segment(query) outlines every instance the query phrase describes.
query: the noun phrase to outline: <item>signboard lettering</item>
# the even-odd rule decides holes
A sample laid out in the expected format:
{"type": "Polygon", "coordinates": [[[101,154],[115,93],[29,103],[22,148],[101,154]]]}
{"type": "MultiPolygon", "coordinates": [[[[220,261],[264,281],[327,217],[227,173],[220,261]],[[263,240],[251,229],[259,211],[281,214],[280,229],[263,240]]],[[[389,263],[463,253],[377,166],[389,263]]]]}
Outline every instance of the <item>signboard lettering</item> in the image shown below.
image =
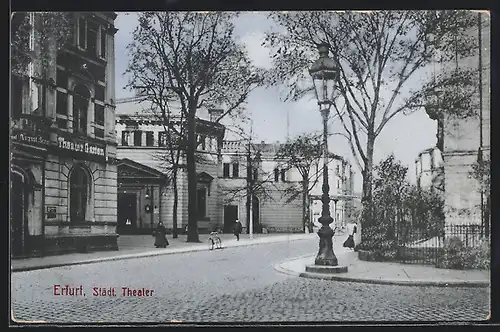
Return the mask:
{"type": "Polygon", "coordinates": [[[11,138],[14,140],[30,143],[34,143],[38,144],[49,145],[50,143],[47,139],[43,138],[40,136],[34,136],[28,135],[24,133],[16,133],[18,134],[14,134],[11,138]]]}
{"type": "Polygon", "coordinates": [[[87,143],[82,143],[70,141],[66,141],[63,137],[59,137],[58,140],[58,144],[59,148],[61,148],[73,151],[86,153],[100,156],[104,156],[105,154],[104,152],[104,148],[93,144],[87,143]]]}

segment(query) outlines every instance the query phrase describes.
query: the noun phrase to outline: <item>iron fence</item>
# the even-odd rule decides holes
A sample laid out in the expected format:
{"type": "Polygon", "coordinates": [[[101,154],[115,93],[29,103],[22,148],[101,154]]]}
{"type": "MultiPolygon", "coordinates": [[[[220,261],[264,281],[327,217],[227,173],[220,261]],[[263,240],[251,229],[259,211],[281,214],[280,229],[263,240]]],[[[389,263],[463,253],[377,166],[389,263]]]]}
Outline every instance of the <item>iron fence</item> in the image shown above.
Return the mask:
{"type": "Polygon", "coordinates": [[[396,244],[397,251],[396,256],[396,260],[402,263],[415,264],[430,264],[434,265],[438,264],[439,259],[442,254],[446,240],[454,238],[459,239],[464,247],[475,247],[479,246],[480,242],[487,234],[484,226],[476,224],[463,224],[459,225],[446,225],[437,229],[401,228],[397,231],[396,244]]]}

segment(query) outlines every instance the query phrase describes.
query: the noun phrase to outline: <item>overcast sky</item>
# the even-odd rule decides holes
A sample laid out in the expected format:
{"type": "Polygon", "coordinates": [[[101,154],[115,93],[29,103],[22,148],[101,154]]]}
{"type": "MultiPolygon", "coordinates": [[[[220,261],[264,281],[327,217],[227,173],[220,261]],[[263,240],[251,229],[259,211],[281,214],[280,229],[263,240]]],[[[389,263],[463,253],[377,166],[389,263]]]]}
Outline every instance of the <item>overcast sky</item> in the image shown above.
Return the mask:
{"type": "MultiPolygon", "coordinates": [[[[285,140],[288,132],[289,138],[304,132],[317,131],[321,129],[321,117],[315,101],[310,99],[304,99],[298,102],[281,102],[278,88],[259,88],[249,96],[247,108],[253,119],[253,131],[258,141],[272,142],[285,140]]],[[[376,140],[374,158],[377,163],[392,152],[405,165],[409,167],[409,177],[412,183],[415,179],[415,172],[414,161],[421,151],[434,146],[436,142],[436,123],[428,118],[424,110],[408,115],[401,114],[390,120],[376,140]]],[[[268,20],[265,13],[252,12],[242,14],[235,23],[235,33],[248,47],[249,55],[256,66],[269,68],[271,64],[267,49],[261,46],[264,34],[273,25],[272,21],[268,20]]],[[[123,75],[128,63],[126,47],[132,39],[132,33],[137,24],[137,13],[119,13],[114,25],[119,29],[115,37],[116,77],[116,98],[132,97],[133,93],[124,89],[128,79],[123,75]]],[[[332,152],[341,155],[350,160],[356,173],[355,182],[355,190],[360,193],[362,184],[360,169],[357,167],[346,139],[340,135],[333,135],[329,141],[329,147],[332,152]]],[[[330,133],[341,132],[343,127],[337,120],[330,125],[330,133]]]]}

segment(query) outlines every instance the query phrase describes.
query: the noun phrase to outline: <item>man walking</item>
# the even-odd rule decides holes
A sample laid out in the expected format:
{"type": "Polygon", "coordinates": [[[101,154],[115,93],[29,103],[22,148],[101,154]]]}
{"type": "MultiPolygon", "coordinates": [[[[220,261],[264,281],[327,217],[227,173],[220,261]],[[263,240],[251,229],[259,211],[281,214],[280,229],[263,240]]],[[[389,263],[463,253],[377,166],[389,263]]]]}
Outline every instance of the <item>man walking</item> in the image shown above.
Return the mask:
{"type": "Polygon", "coordinates": [[[242,229],[242,225],[239,221],[238,218],[235,222],[234,229],[234,235],[236,236],[237,240],[238,242],[239,240],[239,236],[241,233],[242,229]]]}

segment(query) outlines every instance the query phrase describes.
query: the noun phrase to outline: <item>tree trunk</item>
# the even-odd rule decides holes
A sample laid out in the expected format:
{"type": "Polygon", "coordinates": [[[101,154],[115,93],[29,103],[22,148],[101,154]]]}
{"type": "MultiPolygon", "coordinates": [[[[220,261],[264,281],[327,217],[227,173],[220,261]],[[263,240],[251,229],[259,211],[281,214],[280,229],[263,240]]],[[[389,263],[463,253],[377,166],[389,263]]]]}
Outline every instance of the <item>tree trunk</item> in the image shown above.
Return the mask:
{"type": "Polygon", "coordinates": [[[187,242],[200,242],[198,234],[197,219],[198,212],[197,209],[197,189],[196,166],[196,160],[195,156],[196,146],[196,117],[195,119],[196,109],[193,110],[193,105],[190,105],[188,116],[186,117],[187,123],[187,137],[186,160],[188,187],[188,227],[187,242]]]}
{"type": "Polygon", "coordinates": [[[363,190],[362,195],[363,213],[362,222],[364,228],[371,226],[374,222],[373,217],[373,208],[372,191],[373,169],[373,165],[374,143],[375,141],[374,134],[369,132],[368,134],[367,147],[366,158],[364,164],[364,169],[362,173],[363,179],[363,190]]]}
{"type": "Polygon", "coordinates": [[[251,199],[251,195],[249,186],[247,186],[246,205],[246,233],[249,234],[250,234],[250,217],[251,199]]]}
{"type": "Polygon", "coordinates": [[[308,183],[307,179],[304,179],[302,183],[302,204],[303,224],[303,230],[305,234],[306,228],[307,226],[310,231],[310,229],[308,219],[308,208],[307,204],[308,188],[308,183]]]}
{"type": "Polygon", "coordinates": [[[177,222],[178,220],[178,196],[177,175],[177,171],[175,170],[173,174],[173,189],[174,193],[173,212],[173,229],[172,234],[173,232],[173,238],[177,238],[178,236],[177,222]]]}

